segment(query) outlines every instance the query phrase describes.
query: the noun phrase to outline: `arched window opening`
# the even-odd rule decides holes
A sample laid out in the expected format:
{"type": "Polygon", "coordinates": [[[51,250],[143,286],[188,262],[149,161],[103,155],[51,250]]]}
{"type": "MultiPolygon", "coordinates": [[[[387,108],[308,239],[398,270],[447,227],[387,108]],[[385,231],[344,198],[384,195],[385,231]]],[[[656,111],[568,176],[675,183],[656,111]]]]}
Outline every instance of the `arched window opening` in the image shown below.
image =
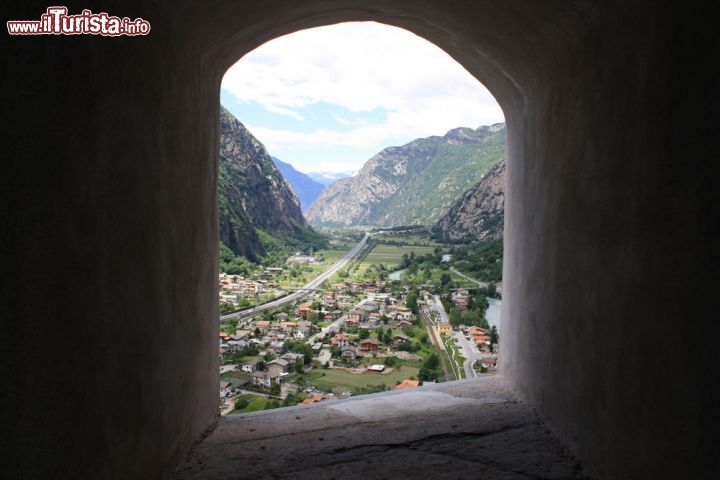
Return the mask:
{"type": "Polygon", "coordinates": [[[226,72],[221,89],[219,192],[220,263],[219,270],[220,330],[219,335],[221,413],[230,415],[303,403],[311,403],[438,382],[483,378],[497,373],[502,276],[505,170],[505,126],[502,110],[488,90],[440,48],[406,30],[372,22],[353,22],[305,30],[274,39],[246,55],[226,72]]]}

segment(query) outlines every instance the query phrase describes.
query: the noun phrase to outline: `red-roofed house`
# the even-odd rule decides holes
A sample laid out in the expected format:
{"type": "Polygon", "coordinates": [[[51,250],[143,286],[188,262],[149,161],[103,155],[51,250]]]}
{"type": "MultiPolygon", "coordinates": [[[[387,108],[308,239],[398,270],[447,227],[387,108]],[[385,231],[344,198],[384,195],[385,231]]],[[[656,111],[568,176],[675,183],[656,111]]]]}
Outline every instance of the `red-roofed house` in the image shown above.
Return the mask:
{"type": "Polygon", "coordinates": [[[305,399],[300,403],[305,404],[310,404],[319,402],[325,399],[323,397],[319,395],[314,395],[316,396],[309,397],[305,399]]]}
{"type": "Polygon", "coordinates": [[[419,381],[406,379],[401,383],[395,386],[395,390],[397,390],[409,388],[415,388],[419,386],[419,381]]]}
{"type": "Polygon", "coordinates": [[[312,310],[310,307],[310,303],[303,303],[297,306],[297,314],[301,316],[303,319],[307,319],[312,310]]]}
{"type": "Polygon", "coordinates": [[[483,335],[473,335],[473,339],[477,345],[483,345],[487,344],[488,340],[489,340],[487,336],[483,335]]]}
{"type": "Polygon", "coordinates": [[[495,357],[486,357],[481,359],[478,361],[482,364],[481,365],[487,368],[493,368],[495,367],[497,362],[497,358],[495,357]]]}
{"type": "Polygon", "coordinates": [[[345,346],[349,344],[349,336],[346,334],[336,334],[331,340],[331,345],[336,346],[345,346]]]}
{"type": "Polygon", "coordinates": [[[372,352],[377,352],[379,343],[377,339],[368,338],[360,341],[358,345],[361,352],[365,353],[372,352]]]}
{"type": "Polygon", "coordinates": [[[269,321],[261,320],[255,322],[255,327],[259,329],[262,333],[267,332],[271,324],[271,322],[269,321]]]}

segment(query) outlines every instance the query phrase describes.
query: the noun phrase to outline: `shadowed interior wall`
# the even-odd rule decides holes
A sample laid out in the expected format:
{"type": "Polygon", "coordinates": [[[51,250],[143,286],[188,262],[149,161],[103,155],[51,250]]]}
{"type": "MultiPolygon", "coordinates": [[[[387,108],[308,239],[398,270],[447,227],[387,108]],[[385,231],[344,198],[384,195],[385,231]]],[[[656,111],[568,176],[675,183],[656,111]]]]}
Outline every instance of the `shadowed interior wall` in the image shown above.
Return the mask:
{"type": "MultiPolygon", "coordinates": [[[[375,20],[406,28],[438,44],[491,89],[506,113],[509,147],[502,355],[502,368],[521,393],[597,475],[607,478],[713,478],[718,471],[716,430],[718,426],[718,328],[711,315],[712,289],[717,283],[717,211],[710,165],[719,156],[712,132],[718,108],[713,62],[717,55],[717,37],[700,12],[658,2],[390,0],[228,1],[161,1],[68,5],[72,14],[85,8],[149,20],[153,28],[149,37],[2,37],[3,151],[0,206],[2,264],[2,470],[27,478],[158,478],[166,474],[217,415],[217,197],[218,92],[223,72],[244,54],[268,40],[302,28],[352,20],[375,20]]],[[[3,19],[36,19],[48,5],[25,1],[19,6],[2,5],[3,19]]]]}

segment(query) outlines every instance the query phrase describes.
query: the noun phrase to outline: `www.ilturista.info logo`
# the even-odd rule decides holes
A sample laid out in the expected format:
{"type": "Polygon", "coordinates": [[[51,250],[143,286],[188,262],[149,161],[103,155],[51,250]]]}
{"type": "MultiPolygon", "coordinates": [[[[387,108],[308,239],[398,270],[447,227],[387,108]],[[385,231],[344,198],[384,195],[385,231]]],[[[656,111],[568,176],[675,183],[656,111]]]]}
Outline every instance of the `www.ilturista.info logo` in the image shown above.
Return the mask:
{"type": "Polygon", "coordinates": [[[68,7],[60,6],[47,7],[46,13],[42,15],[39,21],[21,20],[7,21],[7,30],[10,35],[75,35],[84,34],[108,36],[125,36],[145,35],[149,34],[151,27],[149,22],[141,18],[134,19],[111,16],[104,12],[96,14],[87,9],[83,10],[81,14],[75,15],[68,15],[68,7]]]}

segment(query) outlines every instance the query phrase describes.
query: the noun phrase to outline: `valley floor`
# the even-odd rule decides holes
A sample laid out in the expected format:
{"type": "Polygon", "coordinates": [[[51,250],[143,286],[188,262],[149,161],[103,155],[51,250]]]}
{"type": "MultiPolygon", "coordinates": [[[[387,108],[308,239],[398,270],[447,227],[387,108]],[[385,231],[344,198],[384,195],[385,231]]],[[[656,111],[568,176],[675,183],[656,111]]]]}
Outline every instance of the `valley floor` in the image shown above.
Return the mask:
{"type": "MultiPolygon", "coordinates": [[[[299,271],[318,274],[311,288],[242,312],[221,316],[220,347],[221,364],[220,407],[222,415],[236,415],[305,403],[312,403],[395,389],[413,388],[423,383],[450,381],[494,374],[497,360],[497,341],[485,319],[487,288],[473,292],[463,287],[468,283],[478,290],[478,282],[463,274],[450,275],[452,269],[445,259],[447,246],[433,242],[425,237],[396,237],[368,240],[368,234],[348,253],[346,243],[333,239],[334,249],[319,252],[299,271]],[[342,268],[325,266],[339,258],[347,259],[342,268]],[[393,279],[390,272],[401,268],[405,270],[393,279]]],[[[228,297],[248,282],[260,281],[222,275],[223,297],[228,297]]],[[[298,268],[273,268],[265,285],[272,286],[298,268]]]]}

